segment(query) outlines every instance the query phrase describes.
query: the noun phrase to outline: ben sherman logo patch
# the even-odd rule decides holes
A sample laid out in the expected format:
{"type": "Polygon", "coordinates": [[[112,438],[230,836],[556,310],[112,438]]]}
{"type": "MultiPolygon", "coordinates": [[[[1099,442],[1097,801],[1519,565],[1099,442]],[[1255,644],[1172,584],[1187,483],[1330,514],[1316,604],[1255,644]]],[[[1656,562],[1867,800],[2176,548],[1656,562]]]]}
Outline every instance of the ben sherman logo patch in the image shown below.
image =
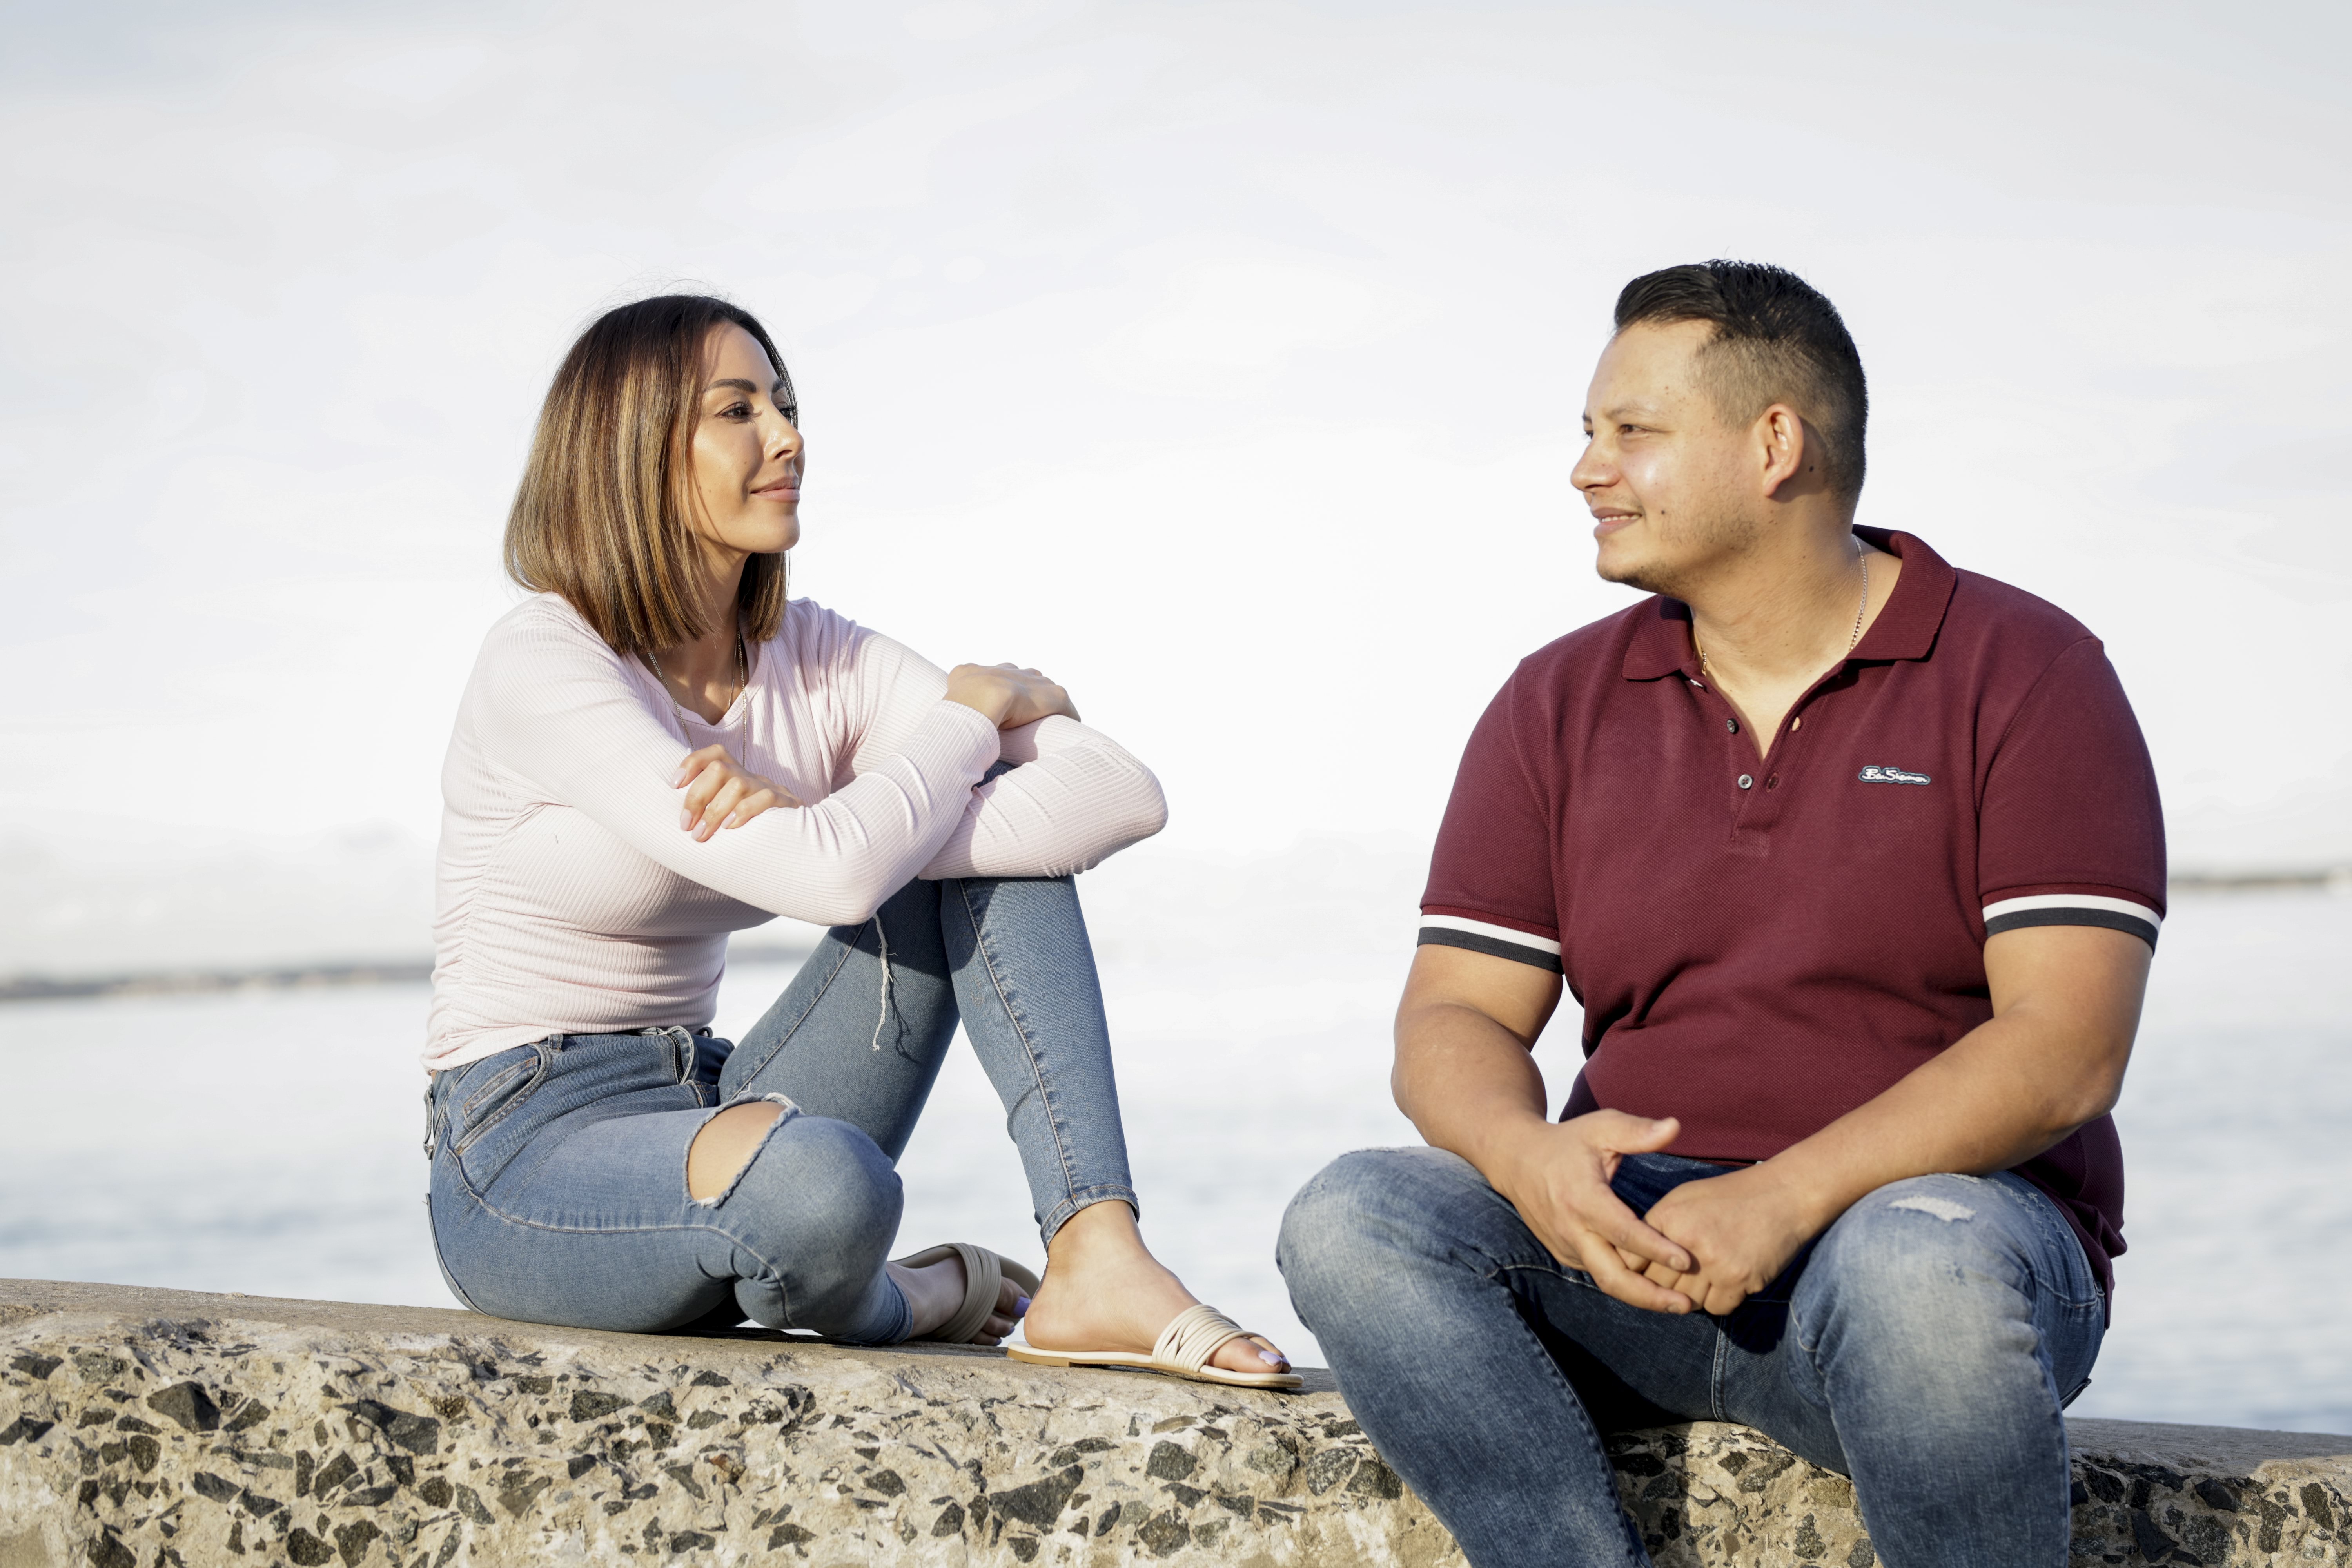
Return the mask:
{"type": "Polygon", "coordinates": [[[1930,775],[1889,765],[1874,765],[1864,766],[1857,777],[1860,782],[1923,785],[1928,785],[1931,782],[1930,775]]]}

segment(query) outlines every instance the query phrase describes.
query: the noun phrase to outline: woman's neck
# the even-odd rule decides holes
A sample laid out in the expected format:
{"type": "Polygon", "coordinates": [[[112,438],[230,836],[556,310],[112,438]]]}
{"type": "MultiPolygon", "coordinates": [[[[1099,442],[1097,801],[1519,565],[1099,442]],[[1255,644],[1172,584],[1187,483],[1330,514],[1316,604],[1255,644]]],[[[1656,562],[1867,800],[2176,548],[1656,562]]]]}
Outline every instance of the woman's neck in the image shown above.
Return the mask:
{"type": "Polygon", "coordinates": [[[649,661],[674,701],[682,709],[698,713],[708,722],[719,721],[748,679],[749,652],[741,639],[738,597],[746,557],[735,554],[731,563],[707,561],[700,585],[704,624],[709,628],[703,636],[658,651],[649,661]]]}

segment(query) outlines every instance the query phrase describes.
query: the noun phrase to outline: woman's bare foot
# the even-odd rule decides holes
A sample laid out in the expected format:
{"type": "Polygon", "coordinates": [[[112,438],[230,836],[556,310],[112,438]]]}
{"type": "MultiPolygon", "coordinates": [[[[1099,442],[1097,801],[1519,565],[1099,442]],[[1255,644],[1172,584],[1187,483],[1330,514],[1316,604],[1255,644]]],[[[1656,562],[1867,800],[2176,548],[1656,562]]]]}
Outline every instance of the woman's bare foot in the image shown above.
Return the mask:
{"type": "MultiPolygon", "coordinates": [[[[909,1338],[921,1339],[952,1320],[962,1307],[968,1279],[961,1257],[952,1255],[941,1261],[914,1269],[892,1262],[885,1265],[889,1276],[899,1287],[913,1317],[909,1338]]],[[[1010,1332],[1029,1307],[1016,1282],[1006,1278],[1001,1284],[997,1310],[984,1321],[981,1333],[971,1342],[993,1346],[1010,1332]]]]}
{"type": "MultiPolygon", "coordinates": [[[[1024,1322],[1024,1336],[1031,1347],[1052,1351],[1115,1350],[1150,1353],[1166,1324],[1198,1300],[1144,1246],[1130,1206],[1113,1200],[1089,1205],[1064,1224],[1049,1246],[1047,1269],[1024,1322]]],[[[1229,1341],[1212,1356],[1211,1364],[1235,1373],[1259,1373],[1289,1372],[1287,1358],[1268,1342],[1256,1337],[1229,1341]]]]}

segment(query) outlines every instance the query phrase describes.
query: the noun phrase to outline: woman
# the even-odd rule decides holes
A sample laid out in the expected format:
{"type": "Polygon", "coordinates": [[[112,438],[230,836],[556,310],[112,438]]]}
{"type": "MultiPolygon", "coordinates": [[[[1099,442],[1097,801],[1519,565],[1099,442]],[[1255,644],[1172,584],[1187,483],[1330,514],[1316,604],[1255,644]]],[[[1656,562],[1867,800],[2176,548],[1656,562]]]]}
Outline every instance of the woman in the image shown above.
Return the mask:
{"type": "Polygon", "coordinates": [[[1107,738],[1081,725],[1066,692],[1034,670],[964,665],[944,674],[901,646],[784,591],[783,553],[796,542],[804,454],[791,384],[767,332],[746,312],[716,299],[671,295],[610,311],[572,347],[550,391],[506,535],[509,573],[536,594],[491,629],[467,686],[445,766],[434,1000],[429,1029],[431,1215],[445,1277],[469,1307],[513,1319],[640,1331],[751,1320],[871,1345],[924,1337],[994,1344],[1025,1316],[1029,1360],[1153,1366],[1210,1380],[1295,1387],[1282,1352],[1198,1304],[1139,1239],[1098,986],[1071,874],[1160,829],[1165,810],[1153,775],[1107,738]],[[901,1208],[896,1162],[961,1020],[1006,1106],[1048,1251],[1044,1282],[982,1248],[957,1243],[886,1262],[901,1208]],[[833,928],[791,985],[738,1046],[709,1036],[728,933],[782,913],[833,928]]]}

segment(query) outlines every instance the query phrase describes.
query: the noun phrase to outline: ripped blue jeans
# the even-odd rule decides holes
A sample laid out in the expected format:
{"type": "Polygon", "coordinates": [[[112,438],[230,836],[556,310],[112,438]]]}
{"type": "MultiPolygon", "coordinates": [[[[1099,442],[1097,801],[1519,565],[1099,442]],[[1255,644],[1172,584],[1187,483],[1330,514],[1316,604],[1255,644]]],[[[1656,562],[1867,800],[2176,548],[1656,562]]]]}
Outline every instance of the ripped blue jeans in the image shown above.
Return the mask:
{"type": "MultiPolygon", "coordinates": [[[[1429,1148],[1364,1150],[1340,1158],[1301,1190],[1286,1216],[1277,1257],[1300,1319],[1316,1333],[1354,1414],[1385,1458],[1431,1506],[1475,1568],[1570,1564],[1639,1568],[1682,1532],[1706,1530],[1730,1505],[1692,1494],[1663,1512],[1664,1533],[1644,1539],[1623,1510],[1604,1434],[1698,1419],[1743,1423],[1853,1481],[1873,1552],[1888,1568],[2063,1568],[2069,1561],[2070,1469],[2062,1406],[2086,1382],[2104,1334],[2104,1303],[2083,1248],[2053,1201],[2013,1174],[1922,1176],[1880,1188],[1849,1208],[1776,1280],[1726,1316],[1653,1314],[1605,1296],[1583,1271],[1562,1266],[1477,1169],[1455,1154],[1429,1148]]],[[[1625,1156],[1612,1186],[1639,1214],[1681,1183],[1724,1174],[1725,1167],[1667,1155],[1625,1156]]]]}
{"type": "Polygon", "coordinates": [[[487,1314],[529,1321],[639,1332],[743,1320],[862,1343],[893,1343],[909,1333],[909,1309],[882,1267],[898,1228],[902,1199],[896,1168],[960,1021],[1004,1105],[1045,1239],[1082,1206],[1116,1198],[1134,1205],[1096,965],[1071,879],[912,881],[862,926],[834,928],[774,1005],[738,1045],[674,1027],[633,1034],[552,1036],[436,1075],[428,1096],[431,1222],[444,1276],[460,1300],[487,1314]],[[721,1108],[766,1099],[786,1109],[725,1192],[707,1202],[689,1196],[685,1168],[692,1140],[721,1108]]]}

